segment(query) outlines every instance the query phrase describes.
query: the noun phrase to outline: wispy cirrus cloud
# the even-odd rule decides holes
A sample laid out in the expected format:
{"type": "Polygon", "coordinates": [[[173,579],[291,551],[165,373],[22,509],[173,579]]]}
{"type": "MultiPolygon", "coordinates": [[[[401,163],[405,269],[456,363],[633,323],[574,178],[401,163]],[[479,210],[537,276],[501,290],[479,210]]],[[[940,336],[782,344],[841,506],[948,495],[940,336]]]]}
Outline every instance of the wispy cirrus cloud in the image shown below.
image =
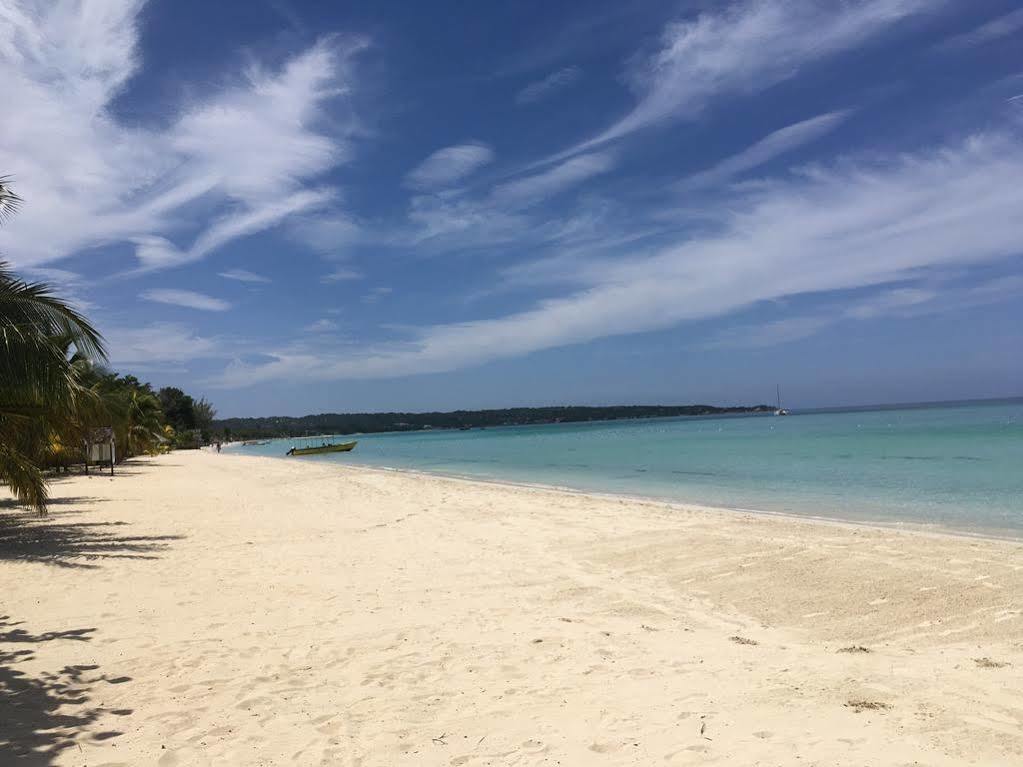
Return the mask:
{"type": "Polygon", "coordinates": [[[268,283],[273,282],[268,278],[244,269],[232,269],[223,272],[219,272],[217,276],[232,280],[247,283],[268,283]]]}
{"type": "Polygon", "coordinates": [[[1023,7],[993,19],[967,32],[949,38],[939,45],[940,49],[948,50],[958,48],[964,48],[978,45],[1009,36],[1023,29],[1023,7]]]}
{"type": "Polygon", "coordinates": [[[351,60],[366,44],[356,40],[321,41],[291,58],[277,71],[251,66],[238,82],[182,105],[164,127],[142,128],[119,121],[111,106],[140,69],[138,18],[144,3],[139,0],[109,0],[101,4],[72,0],[60,3],[12,2],[0,18],[0,79],[4,82],[5,118],[0,125],[0,166],[15,177],[27,203],[19,216],[0,232],[0,244],[21,267],[44,264],[91,247],[120,242],[136,242],[143,271],[164,268],[201,259],[231,241],[272,227],[295,213],[319,207],[332,197],[332,190],[310,186],[317,176],[349,158],[351,128],[341,108],[352,88],[351,60]],[[188,204],[191,218],[208,224],[189,246],[176,241],[178,214],[188,204]],[[330,133],[320,128],[329,106],[334,119],[330,133]]]}
{"type": "Polygon", "coordinates": [[[225,311],[231,308],[231,304],[227,301],[194,291],[173,289],[154,289],[143,292],[140,297],[148,301],[207,311],[225,311]]]}
{"type": "Polygon", "coordinates": [[[179,323],[161,322],[135,327],[114,326],[102,328],[110,353],[110,361],[114,364],[129,364],[136,367],[178,365],[198,359],[207,359],[227,356],[227,350],[220,339],[201,335],[185,325],[179,323]]]}
{"type": "Polygon", "coordinates": [[[529,173],[496,185],[481,195],[415,195],[411,200],[408,214],[411,230],[393,235],[420,248],[457,249],[471,247],[493,246],[513,242],[520,244],[562,239],[564,224],[535,215],[529,211],[557,196],[566,194],[593,178],[609,172],[615,167],[615,158],[608,152],[595,152],[569,159],[550,168],[529,173]]]}
{"type": "Polygon", "coordinates": [[[775,320],[769,322],[737,326],[718,333],[713,338],[702,344],[702,348],[711,349],[747,349],[766,348],[796,341],[812,336],[835,322],[830,316],[796,316],[775,320]]]}
{"type": "Polygon", "coordinates": [[[198,236],[190,247],[181,251],[167,237],[149,236],[135,238],[137,258],[140,264],[135,273],[151,271],[183,265],[201,260],[221,247],[235,239],[260,232],[273,227],[291,215],[324,205],[332,198],[333,193],[328,190],[301,190],[281,199],[269,200],[250,206],[246,206],[233,213],[213,221],[203,233],[198,236]]]}
{"type": "Polygon", "coordinates": [[[536,173],[498,185],[491,191],[490,201],[499,206],[515,208],[520,207],[529,207],[593,177],[610,171],[615,165],[614,157],[610,153],[596,152],[571,158],[546,171],[536,173]]]}
{"type": "Polygon", "coordinates": [[[346,267],[338,267],[320,278],[320,283],[328,284],[347,281],[363,280],[363,274],[357,270],[346,267]]]}
{"type": "Polygon", "coordinates": [[[732,156],[720,161],[709,169],[691,175],[680,181],[676,188],[687,191],[720,183],[761,165],[777,157],[815,140],[832,131],[848,117],[849,111],[839,111],[825,114],[790,125],[773,132],[746,149],[732,156]]]}
{"type": "Polygon", "coordinates": [[[850,49],[882,33],[903,19],[943,4],[943,0],[858,0],[837,4],[820,0],[750,0],[703,12],[692,19],[670,23],[664,30],[659,49],[651,55],[634,59],[627,79],[638,100],[633,108],[604,131],[548,159],[552,162],[670,120],[695,118],[718,101],[761,91],[795,76],[810,63],[850,49]]]}
{"type": "Polygon", "coordinates": [[[558,70],[537,81],[531,83],[519,91],[516,95],[516,102],[521,105],[534,103],[545,99],[577,82],[582,75],[582,70],[577,66],[572,65],[558,70]]]}
{"type": "Polygon", "coordinates": [[[850,322],[918,316],[970,309],[1023,297],[1023,276],[1011,275],[984,280],[977,284],[965,287],[934,284],[915,287],[899,287],[882,290],[868,297],[850,300],[839,300],[825,313],[798,315],[756,324],[741,324],[720,332],[703,344],[703,348],[742,349],[766,348],[808,338],[830,327],[850,322]]]}
{"type": "Polygon", "coordinates": [[[322,318],[307,325],[302,329],[306,332],[315,333],[328,333],[337,330],[339,327],[338,323],[327,318],[322,318]]]}
{"type": "Polygon", "coordinates": [[[370,304],[376,303],[392,293],[393,289],[388,286],[379,286],[374,288],[364,295],[362,298],[363,303],[370,304]]]}
{"type": "MultiPolygon", "coordinates": [[[[560,346],[675,326],[690,320],[725,315],[756,304],[804,294],[879,288],[898,282],[902,288],[921,288],[911,282],[932,273],[1021,256],[1023,187],[1017,182],[1023,172],[1023,140],[1012,133],[973,136],[963,142],[896,156],[853,156],[828,165],[817,165],[740,192],[723,207],[716,231],[686,238],[649,254],[624,251],[579,268],[571,264],[575,290],[519,312],[492,318],[429,327],[402,344],[348,350],[343,358],[284,348],[269,353],[272,359],[261,365],[233,364],[215,379],[221,386],[237,386],[289,376],[301,365],[304,375],[325,379],[385,377],[450,370],[560,346]]],[[[790,335],[814,329],[796,323],[782,330],[790,335]]],[[[924,300],[923,292],[903,292],[897,297],[924,300]]]]}
{"type": "Polygon", "coordinates": [[[448,187],[458,182],[493,160],[495,152],[488,146],[481,143],[467,143],[443,148],[432,153],[405,176],[405,185],[413,189],[422,190],[432,190],[448,187]]]}

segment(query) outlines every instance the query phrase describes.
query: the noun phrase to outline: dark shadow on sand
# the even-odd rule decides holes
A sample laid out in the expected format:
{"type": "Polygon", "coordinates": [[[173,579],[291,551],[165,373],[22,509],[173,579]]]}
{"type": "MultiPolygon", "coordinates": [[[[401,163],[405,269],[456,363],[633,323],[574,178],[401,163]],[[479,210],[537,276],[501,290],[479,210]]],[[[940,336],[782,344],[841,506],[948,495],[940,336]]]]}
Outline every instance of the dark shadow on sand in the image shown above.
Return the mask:
{"type": "MultiPolygon", "coordinates": [[[[43,767],[54,764],[61,752],[75,746],[82,729],[107,715],[126,716],[132,713],[129,709],[106,710],[89,704],[91,690],[94,684],[129,681],[125,678],[111,680],[101,674],[95,665],[69,665],[55,672],[43,672],[33,677],[18,667],[34,660],[36,651],[42,643],[57,641],[88,642],[96,629],[90,628],[34,633],[6,616],[0,616],[0,765],[24,765],[30,767],[43,767]]],[[[92,739],[105,740],[123,734],[114,728],[91,735],[92,739]]]]}
{"type": "Polygon", "coordinates": [[[178,535],[127,535],[124,529],[129,524],[124,522],[98,522],[80,521],[87,515],[89,507],[100,500],[90,498],[53,499],[52,506],[56,508],[43,517],[25,510],[17,511],[13,505],[0,504],[0,561],[14,561],[37,562],[60,567],[79,568],[94,568],[100,566],[100,560],[113,558],[154,559],[169,546],[169,542],[183,538],[178,535]],[[2,509],[13,509],[8,513],[3,513],[2,509]]]}

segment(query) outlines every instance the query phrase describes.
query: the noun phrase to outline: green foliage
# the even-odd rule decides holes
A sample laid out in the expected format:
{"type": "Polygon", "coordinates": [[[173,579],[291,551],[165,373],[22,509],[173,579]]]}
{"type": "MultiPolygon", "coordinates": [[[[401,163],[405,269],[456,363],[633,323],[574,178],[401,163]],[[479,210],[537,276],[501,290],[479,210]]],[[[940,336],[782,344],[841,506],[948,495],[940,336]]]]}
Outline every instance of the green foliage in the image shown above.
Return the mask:
{"type": "Polygon", "coordinates": [[[182,448],[196,448],[211,441],[213,424],[217,410],[204,398],[196,400],[176,387],[166,387],[159,390],[158,397],[167,423],[173,427],[175,434],[175,446],[182,448]]]}
{"type": "Polygon", "coordinates": [[[320,434],[341,434],[420,430],[427,428],[443,429],[645,418],[710,415],[715,414],[765,412],[774,410],[766,405],[750,407],[717,407],[705,405],[679,406],[623,406],[591,407],[573,406],[420,413],[393,413],[323,414],[298,417],[236,418],[217,421],[216,427],[236,439],[252,439],[320,434]]]}
{"type": "MultiPolygon", "coordinates": [[[[205,399],[196,403],[179,389],[164,389],[158,398],[149,385],[130,375],[120,376],[104,368],[105,350],[102,337],[86,318],[55,294],[47,284],[21,280],[0,260],[0,485],[7,485],[20,501],[44,512],[47,502],[44,468],[63,468],[85,459],[85,445],[90,433],[98,427],[112,427],[119,459],[160,450],[170,438],[180,439],[179,422],[194,439],[197,406],[203,425],[208,429],[216,412],[205,399]],[[167,432],[168,423],[175,427],[167,432]]],[[[16,211],[21,201],[0,176],[0,222],[16,211]]]]}
{"type": "Polygon", "coordinates": [[[188,431],[197,428],[194,409],[195,403],[192,397],[186,394],[182,390],[175,387],[164,387],[158,391],[158,397],[167,422],[178,432],[188,431]]]}
{"type": "Polygon", "coordinates": [[[104,352],[102,340],[97,330],[74,309],[54,295],[47,285],[23,281],[15,276],[4,262],[0,262],[0,483],[8,485],[19,500],[41,511],[45,509],[46,489],[40,467],[45,463],[56,436],[69,429],[79,413],[89,406],[89,395],[79,380],[81,361],[88,359],[102,359],[104,352]]]}
{"type": "Polygon", "coordinates": [[[0,223],[10,216],[14,214],[20,206],[22,201],[20,197],[14,193],[9,184],[9,177],[4,176],[0,178],[0,223]]]}

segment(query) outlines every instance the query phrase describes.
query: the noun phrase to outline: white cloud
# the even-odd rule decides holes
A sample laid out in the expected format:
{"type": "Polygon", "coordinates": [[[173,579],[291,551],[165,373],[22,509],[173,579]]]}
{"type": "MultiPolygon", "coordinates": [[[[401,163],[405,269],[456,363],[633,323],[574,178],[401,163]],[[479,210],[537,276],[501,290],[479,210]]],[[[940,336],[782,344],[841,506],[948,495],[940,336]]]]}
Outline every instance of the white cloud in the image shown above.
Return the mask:
{"type": "Polygon", "coordinates": [[[846,302],[839,301],[825,314],[794,316],[764,323],[739,325],[721,332],[704,344],[705,348],[761,348],[783,344],[809,337],[827,328],[844,322],[895,317],[908,317],[963,310],[1023,297],[1023,276],[1013,275],[990,279],[969,287],[954,286],[900,287],[881,291],[868,297],[846,302]]]}
{"type": "Polygon", "coordinates": [[[320,278],[320,282],[326,284],[334,283],[338,282],[359,280],[363,278],[362,274],[354,269],[343,267],[339,267],[320,278]]]}
{"type": "Polygon", "coordinates": [[[765,163],[776,157],[817,139],[833,130],[848,116],[848,112],[832,112],[790,125],[775,131],[741,152],[723,160],[707,170],[690,175],[679,183],[678,188],[687,191],[720,183],[765,163]]]}
{"type": "Polygon", "coordinates": [[[933,289],[911,288],[900,288],[886,291],[865,301],[861,301],[848,308],[845,312],[845,316],[858,319],[870,319],[912,309],[933,301],[938,295],[933,289]]]}
{"type": "Polygon", "coordinates": [[[343,255],[344,251],[360,241],[363,235],[359,224],[349,216],[335,209],[331,209],[319,215],[300,216],[293,218],[289,228],[289,236],[304,243],[313,249],[331,258],[337,258],[343,255]]]}
{"type": "Polygon", "coordinates": [[[242,84],[221,93],[184,114],[170,132],[169,142],[180,156],[216,177],[227,196],[253,204],[280,199],[283,190],[298,188],[308,178],[323,172],[344,159],[348,149],[344,134],[341,139],[316,132],[313,126],[322,118],[323,104],[338,94],[341,84],[337,82],[338,51],[322,43],[291,59],[279,73],[251,69],[242,84]]]}
{"type": "Polygon", "coordinates": [[[405,180],[406,186],[414,189],[427,190],[438,189],[451,186],[493,160],[494,154],[491,148],[484,144],[476,143],[467,143],[439,149],[430,155],[419,165],[407,174],[405,180]]]}
{"type": "Polygon", "coordinates": [[[359,41],[319,43],[288,60],[278,72],[251,67],[240,82],[188,103],[160,129],[121,123],[110,107],[140,68],[138,16],[143,3],[130,0],[39,2],[8,2],[0,13],[0,80],[3,84],[5,117],[0,123],[0,168],[14,176],[26,203],[21,213],[0,232],[0,247],[21,267],[40,265],[91,247],[126,241],[137,242],[144,270],[169,267],[202,258],[232,240],[272,227],[291,215],[323,205],[332,195],[330,191],[307,187],[319,175],[347,159],[354,121],[340,112],[352,87],[350,59],[365,46],[359,41]],[[185,205],[190,219],[203,223],[214,210],[220,216],[187,247],[173,241],[185,205]],[[331,132],[321,129],[329,104],[331,132]]]}
{"type": "Polygon", "coordinates": [[[332,193],[328,190],[299,190],[278,200],[270,200],[240,207],[238,211],[214,221],[204,232],[197,237],[190,248],[184,251],[178,249],[165,238],[152,236],[136,238],[136,256],[140,263],[136,273],[144,272],[182,265],[200,260],[234,239],[266,230],[276,225],[290,215],[323,205],[330,200],[332,193]]]}
{"type": "Polygon", "coordinates": [[[729,329],[718,334],[704,345],[705,348],[715,349],[720,348],[730,349],[737,348],[763,348],[791,342],[805,338],[815,334],[834,322],[831,318],[823,316],[796,316],[754,325],[745,325],[729,329]]]}
{"type": "Polygon", "coordinates": [[[129,328],[123,327],[102,328],[110,353],[110,363],[115,364],[180,364],[197,359],[225,356],[225,351],[219,339],[200,336],[186,326],[175,323],[154,323],[146,326],[129,328]]]}
{"type": "Polygon", "coordinates": [[[558,70],[538,81],[531,83],[516,94],[516,102],[520,104],[529,104],[546,98],[576,82],[581,77],[582,71],[578,66],[570,66],[558,70]]]}
{"type": "Polygon", "coordinates": [[[318,333],[324,333],[333,331],[338,329],[338,324],[334,321],[326,318],[322,318],[304,327],[303,330],[307,332],[318,333]]]}
{"type": "Polygon", "coordinates": [[[244,269],[232,269],[218,273],[221,277],[232,280],[248,283],[270,283],[271,279],[244,269]]]}
{"type": "Polygon", "coordinates": [[[968,32],[948,38],[940,47],[948,49],[974,46],[1012,35],[1023,28],[1023,7],[991,20],[968,32]]]}
{"type": "Polygon", "coordinates": [[[231,308],[231,304],[223,300],[204,294],[188,290],[166,289],[152,289],[142,293],[140,297],[149,301],[208,311],[225,311],[231,308]]]}
{"type": "Polygon", "coordinates": [[[659,51],[635,62],[628,79],[638,101],[630,112],[595,137],[549,159],[556,160],[672,119],[694,119],[716,100],[758,92],[795,76],[806,64],[857,46],[910,15],[941,4],[944,0],[856,0],[839,4],[822,0],[751,0],[704,12],[692,20],[669,24],[664,31],[659,51]]]}
{"type": "Polygon", "coordinates": [[[461,245],[490,245],[522,238],[529,235],[529,221],[523,216],[511,211],[499,209],[480,201],[463,199],[444,199],[435,195],[418,195],[411,198],[408,218],[416,229],[407,235],[410,244],[421,246],[424,242],[435,240],[440,244],[448,244],[456,241],[461,245]]]}
{"type": "MultiPolygon", "coordinates": [[[[572,272],[580,286],[575,292],[539,303],[527,310],[494,318],[429,327],[407,344],[350,351],[342,358],[288,350],[270,353],[274,360],[263,365],[234,365],[218,378],[219,385],[233,386],[295,374],[299,364],[305,376],[326,379],[383,377],[445,371],[540,350],[602,338],[671,327],[689,320],[725,315],[761,302],[800,295],[902,283],[930,272],[995,261],[1021,254],[1023,238],[1023,184],[1023,144],[1017,136],[981,135],[955,145],[894,157],[849,158],[829,166],[818,166],[745,191],[727,204],[717,232],[680,241],[651,255],[620,254],[572,272]]],[[[922,298],[922,294],[902,293],[902,304],[922,298]]]]}
{"type": "Polygon", "coordinates": [[[372,304],[389,295],[393,292],[393,288],[386,286],[381,286],[374,288],[362,297],[362,301],[368,304],[372,304]]]}
{"type": "Polygon", "coordinates": [[[534,205],[590,178],[610,171],[614,166],[614,159],[609,153],[596,152],[571,158],[546,171],[541,172],[496,186],[492,191],[490,197],[491,202],[497,206],[515,208],[534,205]]]}

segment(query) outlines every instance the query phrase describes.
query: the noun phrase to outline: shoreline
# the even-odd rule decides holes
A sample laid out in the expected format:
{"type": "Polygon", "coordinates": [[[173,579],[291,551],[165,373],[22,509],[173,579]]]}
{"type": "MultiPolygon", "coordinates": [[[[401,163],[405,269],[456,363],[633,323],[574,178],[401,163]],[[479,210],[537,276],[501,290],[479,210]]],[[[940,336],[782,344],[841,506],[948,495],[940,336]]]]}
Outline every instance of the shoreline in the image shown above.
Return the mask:
{"type": "MultiPolygon", "coordinates": [[[[1023,531],[980,528],[971,529],[946,526],[939,523],[903,522],[886,522],[882,520],[848,518],[837,513],[833,516],[817,515],[754,508],[721,506],[641,494],[605,492],[568,486],[518,481],[420,469],[357,463],[343,463],[318,460],[315,465],[330,466],[345,470],[365,470],[453,480],[502,487],[543,490],[606,500],[622,500],[639,504],[648,503],[680,510],[696,510],[714,513],[775,517],[796,521],[802,521],[951,537],[1023,543],[1023,531]]],[[[230,450],[224,454],[230,457],[255,458],[273,460],[296,460],[282,456],[271,456],[240,454],[230,450]]]]}
{"type": "Polygon", "coordinates": [[[0,576],[9,586],[0,623],[0,714],[11,712],[0,736],[0,763],[27,758],[56,767],[86,764],[218,765],[359,764],[364,767],[613,766],[818,763],[839,767],[1016,763],[1023,760],[1023,545],[1017,542],[681,505],[356,466],[191,451],[127,462],[116,476],[69,476],[53,482],[53,511],[44,519],[0,504],[0,576]]]}

